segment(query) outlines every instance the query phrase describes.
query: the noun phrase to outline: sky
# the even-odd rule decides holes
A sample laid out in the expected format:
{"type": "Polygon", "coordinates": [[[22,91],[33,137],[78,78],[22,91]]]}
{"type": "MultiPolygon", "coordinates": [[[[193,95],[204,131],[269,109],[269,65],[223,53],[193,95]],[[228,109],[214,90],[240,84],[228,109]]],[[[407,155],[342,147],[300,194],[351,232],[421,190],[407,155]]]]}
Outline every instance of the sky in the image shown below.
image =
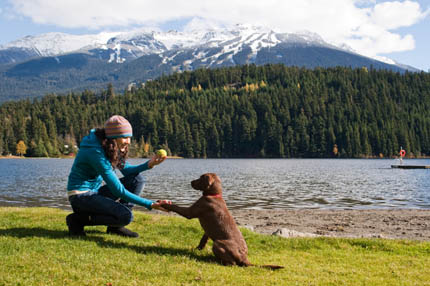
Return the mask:
{"type": "Polygon", "coordinates": [[[92,34],[104,31],[125,31],[140,28],[149,28],[162,31],[175,30],[184,31],[199,27],[225,28],[237,24],[250,24],[266,26],[277,32],[292,33],[306,31],[317,33],[327,42],[338,45],[345,44],[362,55],[385,60],[390,59],[425,71],[430,73],[430,0],[263,0],[140,0],[0,0],[0,45],[10,42],[28,35],[35,35],[51,32],[62,32],[72,34],[92,34]]]}

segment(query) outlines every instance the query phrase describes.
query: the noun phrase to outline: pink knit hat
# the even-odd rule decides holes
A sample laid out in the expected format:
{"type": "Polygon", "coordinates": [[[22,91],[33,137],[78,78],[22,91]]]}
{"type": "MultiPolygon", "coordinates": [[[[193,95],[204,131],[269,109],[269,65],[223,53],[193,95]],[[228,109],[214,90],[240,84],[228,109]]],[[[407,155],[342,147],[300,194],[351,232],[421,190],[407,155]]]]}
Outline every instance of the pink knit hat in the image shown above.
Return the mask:
{"type": "Polygon", "coordinates": [[[106,137],[109,138],[130,137],[132,137],[132,127],[128,120],[123,117],[119,115],[114,115],[107,120],[104,125],[106,137]]]}

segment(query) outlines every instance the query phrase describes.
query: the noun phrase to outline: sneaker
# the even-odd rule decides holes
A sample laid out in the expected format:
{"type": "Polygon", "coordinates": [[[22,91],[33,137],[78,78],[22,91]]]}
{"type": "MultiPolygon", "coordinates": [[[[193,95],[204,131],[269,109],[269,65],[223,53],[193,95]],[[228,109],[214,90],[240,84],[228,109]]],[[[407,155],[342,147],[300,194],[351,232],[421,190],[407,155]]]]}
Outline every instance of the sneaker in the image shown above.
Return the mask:
{"type": "Polygon", "coordinates": [[[136,238],[139,237],[138,233],[132,231],[124,227],[116,227],[108,226],[107,229],[107,233],[111,234],[115,234],[126,237],[132,237],[136,238]]]}
{"type": "Polygon", "coordinates": [[[84,231],[84,224],[81,223],[79,217],[79,215],[75,213],[71,213],[73,214],[69,214],[66,218],[66,222],[69,230],[69,235],[76,236],[84,236],[86,235],[84,231]]]}

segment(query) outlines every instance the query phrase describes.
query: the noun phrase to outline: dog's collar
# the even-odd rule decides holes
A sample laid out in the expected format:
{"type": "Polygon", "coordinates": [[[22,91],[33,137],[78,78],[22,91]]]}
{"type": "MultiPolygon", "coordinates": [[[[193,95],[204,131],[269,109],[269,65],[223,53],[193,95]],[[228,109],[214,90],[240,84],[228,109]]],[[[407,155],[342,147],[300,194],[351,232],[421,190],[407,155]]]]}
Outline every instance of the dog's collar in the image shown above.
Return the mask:
{"type": "Polygon", "coordinates": [[[222,195],[221,194],[217,194],[215,195],[206,195],[207,197],[211,197],[222,198],[222,195]]]}

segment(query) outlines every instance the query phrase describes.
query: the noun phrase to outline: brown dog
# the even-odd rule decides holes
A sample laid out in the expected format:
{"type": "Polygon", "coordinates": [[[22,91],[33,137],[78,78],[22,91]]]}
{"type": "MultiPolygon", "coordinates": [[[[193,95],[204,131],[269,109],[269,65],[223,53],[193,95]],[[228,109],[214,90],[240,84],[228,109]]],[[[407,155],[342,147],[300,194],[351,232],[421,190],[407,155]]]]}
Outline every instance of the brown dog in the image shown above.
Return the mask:
{"type": "MultiPolygon", "coordinates": [[[[252,265],[247,258],[248,249],[245,241],[233,218],[228,210],[225,202],[222,197],[222,186],[219,177],[213,173],[207,173],[202,175],[199,179],[193,180],[191,183],[192,188],[203,191],[203,196],[189,207],[182,207],[171,204],[162,204],[161,206],[169,211],[173,211],[189,219],[198,218],[202,227],[205,232],[197,248],[202,250],[210,237],[213,241],[213,254],[225,265],[251,266],[252,265]]],[[[270,265],[266,265],[262,266],[274,269],[284,268],[282,266],[270,265]]]]}

